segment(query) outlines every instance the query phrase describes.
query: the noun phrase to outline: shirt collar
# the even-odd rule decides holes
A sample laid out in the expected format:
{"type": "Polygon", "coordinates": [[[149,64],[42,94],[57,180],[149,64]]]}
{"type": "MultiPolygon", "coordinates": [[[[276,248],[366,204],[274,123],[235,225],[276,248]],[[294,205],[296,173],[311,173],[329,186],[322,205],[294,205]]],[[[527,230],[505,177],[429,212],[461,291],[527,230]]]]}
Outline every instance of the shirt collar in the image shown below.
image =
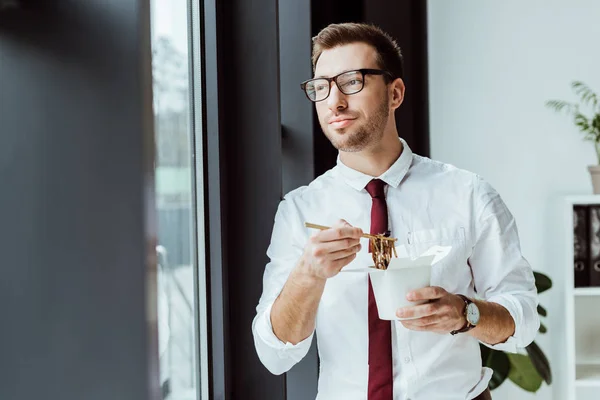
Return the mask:
{"type": "Polygon", "coordinates": [[[388,170],[378,177],[367,175],[353,169],[343,164],[338,154],[336,168],[341,176],[348,185],[359,191],[363,190],[370,181],[375,178],[383,180],[388,185],[397,188],[400,183],[408,171],[412,163],[413,153],[407,143],[401,138],[399,138],[403,146],[402,152],[400,156],[392,165],[388,170]]]}

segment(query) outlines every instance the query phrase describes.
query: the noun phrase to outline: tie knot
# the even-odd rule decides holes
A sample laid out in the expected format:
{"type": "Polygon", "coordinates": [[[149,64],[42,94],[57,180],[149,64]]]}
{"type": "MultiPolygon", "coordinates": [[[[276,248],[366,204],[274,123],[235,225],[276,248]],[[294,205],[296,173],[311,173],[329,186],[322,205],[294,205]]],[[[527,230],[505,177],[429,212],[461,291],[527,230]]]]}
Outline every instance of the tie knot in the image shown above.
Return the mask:
{"type": "Polygon", "coordinates": [[[366,188],[367,192],[371,195],[372,198],[378,198],[385,199],[384,189],[385,183],[385,182],[379,179],[373,179],[367,184],[366,188]]]}

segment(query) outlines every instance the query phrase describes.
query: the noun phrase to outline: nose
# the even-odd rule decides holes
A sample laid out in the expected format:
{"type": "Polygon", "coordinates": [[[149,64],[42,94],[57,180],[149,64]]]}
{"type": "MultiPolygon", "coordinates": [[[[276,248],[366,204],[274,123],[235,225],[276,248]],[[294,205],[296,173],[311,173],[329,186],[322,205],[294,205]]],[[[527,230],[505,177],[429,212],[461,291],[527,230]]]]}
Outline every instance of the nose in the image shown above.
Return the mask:
{"type": "Polygon", "coordinates": [[[335,82],[331,82],[331,87],[329,96],[327,99],[327,104],[329,109],[333,112],[345,109],[347,106],[346,95],[341,92],[335,82]]]}

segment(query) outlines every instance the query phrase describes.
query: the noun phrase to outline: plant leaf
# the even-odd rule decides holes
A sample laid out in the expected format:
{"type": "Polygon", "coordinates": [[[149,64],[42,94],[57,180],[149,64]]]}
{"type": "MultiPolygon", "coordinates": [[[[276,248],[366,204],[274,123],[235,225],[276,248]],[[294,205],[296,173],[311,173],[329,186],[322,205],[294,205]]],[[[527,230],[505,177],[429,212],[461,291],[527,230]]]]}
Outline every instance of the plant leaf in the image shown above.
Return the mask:
{"type": "Polygon", "coordinates": [[[580,81],[574,81],[572,84],[573,91],[580,96],[583,104],[587,104],[589,101],[595,108],[598,103],[598,99],[596,95],[587,85],[580,81]]]}
{"type": "Polygon", "coordinates": [[[484,347],[488,350],[482,350],[482,354],[486,353],[487,355],[483,364],[493,370],[493,374],[491,379],[488,385],[491,391],[500,386],[506,379],[508,377],[511,367],[510,362],[506,353],[496,350],[490,349],[485,346],[480,344],[480,346],[484,347]]]}
{"type": "Polygon", "coordinates": [[[486,364],[490,353],[492,349],[486,346],[481,343],[479,343],[481,355],[482,362],[482,366],[487,366],[487,364],[486,364]]]}
{"type": "Polygon", "coordinates": [[[511,366],[509,371],[508,378],[524,390],[531,392],[536,392],[541,386],[543,380],[540,374],[538,373],[531,360],[528,356],[519,354],[507,354],[511,366]]]}
{"type": "Polygon", "coordinates": [[[536,370],[545,382],[549,385],[552,383],[552,377],[551,368],[549,362],[547,358],[539,346],[534,342],[533,342],[525,348],[532,363],[536,370]]]}
{"type": "Polygon", "coordinates": [[[542,273],[538,272],[534,272],[535,283],[538,293],[541,293],[551,288],[552,286],[552,282],[550,278],[546,275],[542,273]]]}
{"type": "Polygon", "coordinates": [[[540,323],[539,332],[543,334],[547,333],[547,329],[545,325],[542,323],[540,323]]]}
{"type": "Polygon", "coordinates": [[[550,100],[545,103],[547,107],[548,107],[558,112],[560,112],[564,110],[569,114],[573,112],[574,106],[571,104],[567,102],[558,100],[550,100]]]}
{"type": "Polygon", "coordinates": [[[600,135],[600,113],[597,114],[596,113],[593,119],[592,118],[591,126],[596,135],[600,135]]]}
{"type": "Polygon", "coordinates": [[[588,121],[587,117],[580,113],[576,113],[574,117],[574,121],[575,125],[579,127],[582,132],[590,132],[591,134],[590,124],[593,122],[589,121],[588,121]]]}
{"type": "Polygon", "coordinates": [[[538,304],[537,309],[538,312],[541,316],[546,317],[547,317],[547,311],[542,305],[538,304]]]}

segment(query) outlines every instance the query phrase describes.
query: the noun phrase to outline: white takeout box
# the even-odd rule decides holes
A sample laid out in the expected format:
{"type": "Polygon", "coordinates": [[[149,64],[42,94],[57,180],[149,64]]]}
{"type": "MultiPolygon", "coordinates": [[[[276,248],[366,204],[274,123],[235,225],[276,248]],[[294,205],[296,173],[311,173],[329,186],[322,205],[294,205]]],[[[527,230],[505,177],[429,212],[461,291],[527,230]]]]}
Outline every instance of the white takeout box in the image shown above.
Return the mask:
{"type": "Polygon", "coordinates": [[[373,267],[366,268],[352,269],[351,272],[368,272],[371,281],[380,319],[387,320],[401,320],[410,318],[397,318],[396,313],[398,308],[426,303],[426,301],[411,302],[406,299],[407,292],[430,286],[431,274],[431,267],[448,255],[452,246],[433,246],[414,260],[409,257],[397,258],[392,258],[387,270],[380,270],[373,267]]]}

